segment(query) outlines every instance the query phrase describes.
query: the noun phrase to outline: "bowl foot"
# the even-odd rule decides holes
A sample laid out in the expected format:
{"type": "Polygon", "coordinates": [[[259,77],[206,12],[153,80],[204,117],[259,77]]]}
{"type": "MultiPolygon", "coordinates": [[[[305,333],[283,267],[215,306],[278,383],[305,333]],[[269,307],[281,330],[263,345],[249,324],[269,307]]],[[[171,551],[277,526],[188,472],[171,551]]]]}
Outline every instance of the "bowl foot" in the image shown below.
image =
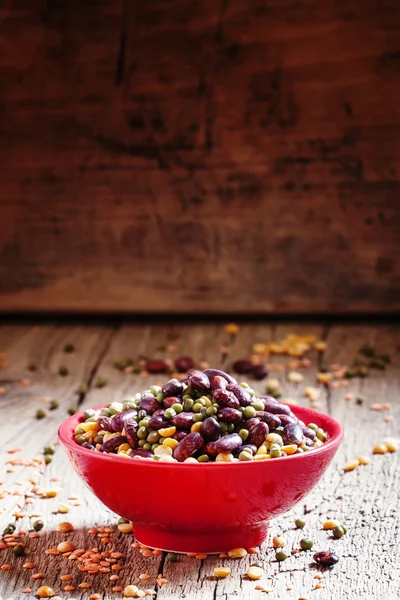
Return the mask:
{"type": "Polygon", "coordinates": [[[140,543],[150,548],[163,550],[169,552],[185,553],[189,552],[206,553],[210,554],[226,552],[231,549],[236,548],[247,548],[258,546],[265,540],[268,530],[269,523],[266,521],[252,527],[239,527],[232,529],[213,530],[209,532],[188,531],[178,532],[168,532],[140,526],[134,526],[133,531],[136,540],[140,543]]]}

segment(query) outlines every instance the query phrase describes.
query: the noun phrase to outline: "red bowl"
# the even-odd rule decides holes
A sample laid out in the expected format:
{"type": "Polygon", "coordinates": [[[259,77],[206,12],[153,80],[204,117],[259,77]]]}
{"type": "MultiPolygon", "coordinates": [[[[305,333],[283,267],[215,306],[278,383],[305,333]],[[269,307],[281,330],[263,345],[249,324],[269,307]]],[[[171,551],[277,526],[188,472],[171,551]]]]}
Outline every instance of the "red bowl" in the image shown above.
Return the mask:
{"type": "Polygon", "coordinates": [[[306,423],[313,422],[325,430],[330,439],[320,448],[305,453],[263,461],[227,463],[183,464],[140,461],[93,451],[81,447],[73,440],[73,433],[81,415],[75,414],[64,422],[59,429],[59,437],[76,471],[91,491],[112,511],[132,521],[135,538],[144,545],[169,551],[206,553],[223,552],[236,547],[246,548],[260,545],[266,537],[270,520],[290,509],[312,489],[326,470],[338,448],[343,437],[343,431],[339,423],[327,415],[302,407],[290,406],[293,412],[306,423]]]}

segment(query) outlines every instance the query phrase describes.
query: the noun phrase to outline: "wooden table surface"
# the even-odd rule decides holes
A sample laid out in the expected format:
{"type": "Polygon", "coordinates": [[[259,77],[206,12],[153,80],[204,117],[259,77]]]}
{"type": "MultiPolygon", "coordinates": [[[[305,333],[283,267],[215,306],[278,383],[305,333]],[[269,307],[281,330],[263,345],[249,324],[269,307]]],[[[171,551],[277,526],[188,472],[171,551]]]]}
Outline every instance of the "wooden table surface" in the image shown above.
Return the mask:
{"type": "MultiPolygon", "coordinates": [[[[400,583],[400,522],[399,518],[400,472],[399,454],[372,455],[372,446],[386,437],[399,435],[400,327],[396,324],[365,325],[361,324],[287,323],[256,323],[243,325],[234,340],[229,340],[222,324],[124,324],[109,326],[85,325],[4,325],[0,327],[0,354],[0,410],[2,439],[0,481],[0,526],[16,521],[17,530],[28,531],[25,558],[16,558],[8,547],[0,551],[0,564],[13,567],[0,570],[0,597],[6,599],[32,598],[40,585],[50,585],[61,599],[85,599],[96,593],[103,599],[122,597],[122,591],[112,591],[113,586],[136,584],[142,589],[153,590],[156,600],[252,598],[331,600],[384,598],[390,600],[398,598],[400,583]],[[385,370],[371,370],[368,377],[351,379],[348,387],[320,387],[319,409],[330,414],[344,425],[345,439],[333,463],[317,487],[293,510],[272,522],[268,539],[261,548],[259,555],[233,560],[209,557],[205,561],[180,555],[178,563],[168,562],[166,555],[145,557],[132,546],[133,536],[117,532],[117,517],[99,503],[75,475],[62,449],[57,447],[52,462],[43,469],[29,465],[31,458],[41,456],[44,445],[57,443],[57,426],[66,418],[70,406],[86,407],[121,399],[160,380],[160,376],[125,375],[112,366],[113,359],[128,356],[163,357],[160,345],[175,337],[175,351],[170,357],[187,354],[216,366],[229,366],[234,359],[250,356],[253,343],[282,339],[287,333],[312,334],[328,342],[325,352],[310,351],[311,366],[299,369],[305,378],[298,386],[287,382],[287,371],[273,373],[282,383],[283,397],[294,399],[301,404],[310,404],[304,394],[305,387],[315,385],[320,362],[350,364],[362,344],[369,343],[379,351],[390,355],[392,361],[385,370]],[[78,548],[121,551],[123,556],[118,580],[110,581],[110,573],[91,575],[79,571],[77,562],[63,557],[46,555],[45,551],[68,537],[78,548]],[[290,553],[304,536],[314,539],[314,550],[335,550],[340,556],[340,562],[333,569],[321,571],[312,564],[312,552],[290,553]],[[349,532],[341,540],[334,540],[320,525],[329,518],[345,522],[349,532]],[[277,534],[286,538],[289,558],[283,563],[275,562],[271,539],[277,534]],[[265,574],[261,582],[247,581],[245,574],[249,565],[255,561],[263,566],[265,574]],[[362,454],[370,456],[370,463],[344,474],[343,464],[362,454]],[[222,564],[231,566],[232,574],[228,579],[216,581],[212,568],[222,564]],[[104,542],[88,530],[101,527],[113,527],[109,542],[104,542]],[[32,523],[39,514],[46,525],[37,538],[30,538],[32,523]],[[67,535],[54,531],[58,522],[68,520],[74,525],[74,531],[67,535]],[[55,498],[45,499],[34,491],[60,489],[55,498]],[[304,531],[295,529],[294,520],[301,515],[308,523],[304,531]],[[50,412],[43,398],[58,399],[59,408],[50,412]],[[392,408],[380,411],[371,410],[371,404],[391,403],[392,408]],[[362,404],[344,398],[349,392],[364,398],[362,404]],[[46,409],[47,417],[36,421],[35,414],[40,407],[46,409]],[[60,502],[70,507],[68,515],[57,513],[60,502]],[[221,357],[221,347],[228,344],[230,354],[224,361],[221,357]],[[99,375],[109,381],[102,389],[95,386],[99,375]],[[160,573],[169,581],[160,587],[155,583],[160,573]],[[255,589],[258,583],[272,590],[269,594],[255,589]],[[74,353],[64,353],[65,344],[74,344],[74,353]],[[67,366],[68,374],[62,377],[58,372],[61,365],[67,366]],[[13,465],[8,463],[22,458],[29,464],[13,465]],[[71,575],[71,581],[60,581],[60,575],[71,575]],[[22,568],[27,561],[34,564],[34,569],[22,568]],[[43,579],[32,579],[34,573],[43,573],[43,579]],[[149,579],[140,581],[139,574],[148,573],[149,579]],[[77,587],[82,582],[90,582],[87,589],[77,587]],[[28,371],[29,363],[34,363],[36,371],[28,371]],[[313,589],[319,581],[322,589],[313,589]],[[22,451],[8,453],[17,447],[22,451]]],[[[285,365],[293,358],[276,357],[269,362],[285,365]]],[[[160,497],[165,505],[168,497],[160,480],[160,497]]],[[[254,382],[255,389],[264,391],[266,382],[254,382]]],[[[111,487],[125,482],[110,482],[111,487]]]]}

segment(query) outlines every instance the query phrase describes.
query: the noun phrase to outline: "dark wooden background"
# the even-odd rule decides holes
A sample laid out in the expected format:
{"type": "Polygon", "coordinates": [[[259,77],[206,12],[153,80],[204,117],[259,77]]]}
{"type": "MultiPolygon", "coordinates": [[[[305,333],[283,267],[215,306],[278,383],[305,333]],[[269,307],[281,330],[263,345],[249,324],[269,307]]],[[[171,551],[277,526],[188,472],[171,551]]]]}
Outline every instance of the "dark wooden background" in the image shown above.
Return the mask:
{"type": "Polygon", "coordinates": [[[334,312],[397,311],[400,306],[400,3],[396,0],[125,0],[2,0],[0,8],[0,307],[1,311],[26,310],[218,312],[334,312]]]}

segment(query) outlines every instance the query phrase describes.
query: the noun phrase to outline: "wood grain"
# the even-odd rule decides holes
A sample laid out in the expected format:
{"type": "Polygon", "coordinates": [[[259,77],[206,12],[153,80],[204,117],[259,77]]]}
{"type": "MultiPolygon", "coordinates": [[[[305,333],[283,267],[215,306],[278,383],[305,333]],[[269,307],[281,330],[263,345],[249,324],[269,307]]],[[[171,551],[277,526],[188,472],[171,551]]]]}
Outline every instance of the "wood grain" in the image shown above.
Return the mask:
{"type": "MultiPolygon", "coordinates": [[[[39,488],[62,488],[56,498],[47,500],[34,497],[34,504],[22,507],[28,514],[40,512],[46,525],[37,540],[28,540],[27,559],[17,559],[7,550],[0,550],[0,563],[13,565],[12,571],[0,571],[0,597],[33,600],[33,594],[22,594],[22,589],[29,585],[34,591],[40,586],[31,579],[32,572],[41,571],[46,575],[41,584],[51,585],[60,596],[87,600],[92,593],[99,593],[102,600],[113,600],[119,595],[111,591],[112,586],[137,583],[139,574],[147,572],[151,578],[139,586],[155,590],[157,600],[199,599],[208,598],[231,600],[240,597],[258,600],[262,595],[244,575],[249,564],[257,561],[265,568],[263,583],[274,589],[271,597],[281,600],[317,594],[320,600],[346,600],[384,597],[395,600],[400,580],[398,538],[400,525],[398,512],[400,467],[398,455],[373,456],[368,466],[343,475],[342,466],[346,461],[362,453],[371,455],[372,445],[387,436],[398,436],[400,414],[398,398],[400,328],[396,325],[372,326],[351,325],[327,327],[323,324],[258,324],[242,326],[226,362],[221,361],[220,349],[227,344],[227,336],[220,325],[157,325],[146,323],[140,326],[102,327],[0,326],[0,352],[7,352],[9,365],[0,371],[1,386],[6,387],[6,394],[0,396],[0,416],[8,426],[2,428],[0,491],[12,492],[0,500],[0,530],[11,520],[16,504],[33,490],[28,478],[37,471],[31,467],[16,467],[14,472],[6,473],[6,461],[21,456],[26,458],[41,454],[44,445],[55,441],[57,428],[71,404],[77,401],[76,389],[85,381],[89,391],[79,396],[81,408],[123,398],[160,378],[121,374],[111,366],[113,360],[122,356],[157,355],[160,345],[176,335],[172,357],[186,353],[220,366],[249,355],[254,344],[281,339],[289,333],[312,333],[327,340],[328,345],[323,361],[349,363],[361,345],[368,343],[391,355],[392,362],[385,372],[375,371],[366,380],[351,380],[349,389],[321,390],[321,410],[327,410],[345,426],[345,439],[333,463],[323,479],[301,504],[272,523],[270,536],[258,555],[237,562],[210,556],[204,562],[181,555],[177,563],[169,563],[164,556],[145,559],[130,546],[132,537],[116,532],[111,535],[111,542],[103,547],[98,538],[87,532],[92,527],[115,525],[117,517],[99,503],[77,478],[61,449],[57,448],[53,461],[40,477],[39,488]],[[55,531],[56,523],[71,520],[76,530],[66,536],[81,548],[114,548],[124,553],[125,558],[118,582],[111,583],[107,576],[88,576],[79,572],[74,561],[44,555],[44,551],[67,537],[55,531]],[[340,563],[329,572],[322,572],[324,588],[313,592],[318,571],[313,568],[311,554],[303,552],[279,564],[275,562],[270,538],[275,535],[286,537],[288,554],[305,536],[313,538],[315,550],[333,549],[341,555],[340,563]],[[350,530],[342,540],[333,540],[320,527],[328,517],[344,521],[350,530]],[[41,396],[58,397],[61,406],[41,422],[33,419],[37,408],[46,405],[40,401],[41,396]],[[383,421],[384,413],[371,411],[370,406],[376,402],[391,402],[394,422],[383,421]],[[213,567],[227,563],[232,569],[231,577],[223,581],[215,581],[213,567]],[[76,590],[65,594],[60,574],[70,574],[76,590]],[[343,399],[349,391],[366,398],[361,406],[343,399]],[[305,516],[308,525],[303,531],[294,529],[294,519],[305,516]],[[154,584],[157,573],[163,573],[169,582],[160,589],[154,584]],[[67,363],[71,373],[64,378],[56,373],[60,363],[67,363]],[[65,501],[71,508],[67,515],[57,514],[57,505],[65,501]],[[107,387],[100,389],[94,386],[99,375],[108,379],[107,387]],[[66,343],[73,343],[77,349],[72,355],[63,352],[66,343]],[[26,364],[34,360],[38,367],[35,373],[26,372],[26,364]],[[35,571],[20,568],[25,560],[35,563],[35,571]],[[77,588],[80,581],[89,581],[92,585],[87,591],[77,588]],[[23,445],[23,452],[9,455],[6,450],[23,445]],[[20,379],[30,377],[31,385],[22,388],[20,379]],[[77,496],[80,506],[76,506],[70,495],[77,496]],[[12,495],[17,490],[23,497],[12,495]]],[[[301,370],[305,379],[296,388],[280,373],[283,395],[305,404],[304,386],[315,385],[317,366],[322,357],[312,352],[310,368],[301,370]]],[[[18,528],[29,529],[34,518],[28,516],[17,521],[18,528]]],[[[265,383],[257,382],[254,386],[262,392],[265,383]]],[[[285,363],[288,359],[276,357],[272,362],[285,363]]]]}
{"type": "Polygon", "coordinates": [[[133,3],[111,0],[95,3],[10,0],[0,11],[0,104],[3,117],[0,127],[0,310],[15,311],[242,312],[254,313],[398,311],[400,294],[399,129],[399,4],[393,0],[375,3],[304,0],[248,0],[133,3]]]}

